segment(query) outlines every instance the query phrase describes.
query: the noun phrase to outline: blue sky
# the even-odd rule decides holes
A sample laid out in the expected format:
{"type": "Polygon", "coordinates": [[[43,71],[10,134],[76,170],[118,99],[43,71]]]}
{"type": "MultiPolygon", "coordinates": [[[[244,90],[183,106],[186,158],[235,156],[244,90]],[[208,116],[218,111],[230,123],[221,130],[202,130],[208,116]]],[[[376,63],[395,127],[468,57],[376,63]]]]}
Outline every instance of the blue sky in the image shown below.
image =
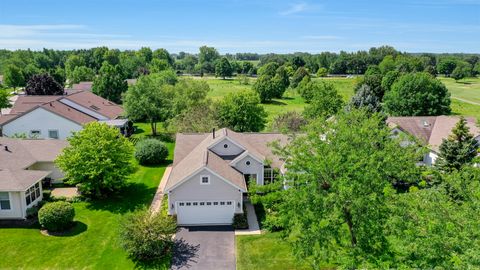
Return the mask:
{"type": "Polygon", "coordinates": [[[171,52],[197,52],[200,45],[215,46],[221,53],[250,52],[264,53],[269,52],[284,53],[289,52],[354,51],[387,44],[407,52],[469,52],[480,53],[480,0],[425,0],[421,1],[407,0],[323,0],[317,1],[275,0],[197,0],[179,0],[173,1],[135,0],[0,0],[0,48],[14,49],[21,48],[40,49],[44,47],[58,49],[88,48],[105,45],[113,48],[134,49],[144,46],[167,49],[171,52]]]}

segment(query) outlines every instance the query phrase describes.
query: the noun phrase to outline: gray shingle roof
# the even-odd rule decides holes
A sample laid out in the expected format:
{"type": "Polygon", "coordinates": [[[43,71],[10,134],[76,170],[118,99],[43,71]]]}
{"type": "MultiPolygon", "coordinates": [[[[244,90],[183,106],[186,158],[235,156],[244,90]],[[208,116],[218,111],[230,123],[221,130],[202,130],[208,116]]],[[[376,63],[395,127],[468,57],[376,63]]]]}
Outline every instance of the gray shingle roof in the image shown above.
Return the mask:
{"type": "Polygon", "coordinates": [[[208,148],[227,137],[241,146],[252,155],[262,160],[267,159],[271,161],[271,167],[280,168],[283,163],[278,157],[273,154],[269,142],[278,141],[285,146],[289,138],[285,135],[276,133],[238,133],[225,128],[216,132],[215,139],[211,133],[189,134],[179,133],[176,137],[176,144],[174,154],[174,160],[172,170],[166,185],[166,190],[170,189],[198,170],[205,167],[210,169],[240,188],[246,190],[246,184],[243,175],[229,164],[232,159],[231,157],[224,158],[217,155],[208,148]]]}

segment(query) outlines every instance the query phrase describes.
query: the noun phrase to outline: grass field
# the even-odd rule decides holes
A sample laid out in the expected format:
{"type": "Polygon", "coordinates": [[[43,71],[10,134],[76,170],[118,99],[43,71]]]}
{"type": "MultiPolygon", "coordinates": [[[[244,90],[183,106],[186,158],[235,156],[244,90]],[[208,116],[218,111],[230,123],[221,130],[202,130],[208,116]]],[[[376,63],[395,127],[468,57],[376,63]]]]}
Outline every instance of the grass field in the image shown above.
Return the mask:
{"type": "Polygon", "coordinates": [[[312,269],[307,265],[303,265],[294,259],[290,246],[282,239],[280,233],[267,233],[262,235],[240,236],[236,236],[236,246],[237,268],[239,270],[295,270],[301,270],[312,269]]]}
{"type": "Polygon", "coordinates": [[[457,82],[453,78],[438,77],[446,86],[449,90],[453,99],[457,99],[456,98],[474,103],[478,103],[480,106],[480,78],[471,78],[463,79],[457,82]]]}
{"type": "MultiPolygon", "coordinates": [[[[68,236],[58,237],[42,235],[37,227],[31,228],[0,228],[0,248],[1,252],[0,269],[125,269],[144,268],[148,266],[137,264],[130,259],[120,245],[118,237],[119,229],[123,215],[139,207],[148,206],[151,202],[165,169],[166,165],[151,167],[138,166],[138,170],[129,177],[127,189],[120,197],[99,201],[74,203],[77,224],[74,231],[68,236]]],[[[155,266],[156,269],[169,269],[170,265],[169,259],[155,266]]],[[[169,142],[170,160],[171,162],[174,145],[169,142]]]]}

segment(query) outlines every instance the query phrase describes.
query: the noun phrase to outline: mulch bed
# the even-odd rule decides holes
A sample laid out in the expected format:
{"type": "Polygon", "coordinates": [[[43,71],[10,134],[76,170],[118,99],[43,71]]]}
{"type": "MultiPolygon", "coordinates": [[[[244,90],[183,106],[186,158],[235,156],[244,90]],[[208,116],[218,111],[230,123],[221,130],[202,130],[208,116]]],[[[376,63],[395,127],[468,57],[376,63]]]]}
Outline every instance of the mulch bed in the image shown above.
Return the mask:
{"type": "Polygon", "coordinates": [[[33,227],[38,224],[38,219],[36,218],[30,218],[32,219],[18,220],[0,220],[0,228],[28,228],[33,227]]]}

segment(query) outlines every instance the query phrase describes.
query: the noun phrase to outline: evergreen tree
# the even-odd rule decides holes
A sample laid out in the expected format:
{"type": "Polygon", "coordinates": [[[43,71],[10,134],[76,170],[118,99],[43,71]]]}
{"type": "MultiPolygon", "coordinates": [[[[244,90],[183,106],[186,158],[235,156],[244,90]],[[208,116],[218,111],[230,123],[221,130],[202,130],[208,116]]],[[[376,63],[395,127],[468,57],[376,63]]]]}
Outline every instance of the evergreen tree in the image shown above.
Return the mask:
{"type": "Polygon", "coordinates": [[[441,170],[447,171],[458,170],[463,166],[467,164],[470,164],[477,154],[478,148],[478,143],[471,133],[465,118],[461,117],[459,121],[456,125],[448,139],[444,139],[440,147],[440,151],[439,156],[436,162],[436,166],[441,170]]]}

